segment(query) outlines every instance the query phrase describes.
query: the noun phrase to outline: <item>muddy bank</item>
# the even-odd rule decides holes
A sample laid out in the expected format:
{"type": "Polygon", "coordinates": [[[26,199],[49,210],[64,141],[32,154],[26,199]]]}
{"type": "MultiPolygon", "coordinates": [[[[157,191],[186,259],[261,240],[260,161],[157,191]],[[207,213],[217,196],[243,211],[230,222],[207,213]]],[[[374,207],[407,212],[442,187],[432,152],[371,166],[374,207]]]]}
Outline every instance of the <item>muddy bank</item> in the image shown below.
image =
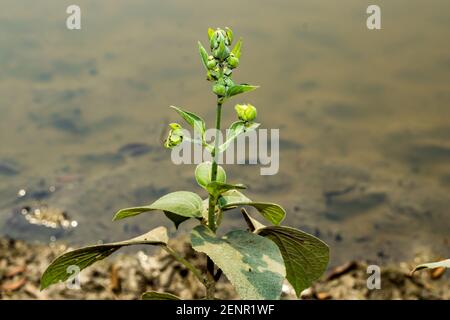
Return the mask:
{"type": "MultiPolygon", "coordinates": [[[[142,292],[152,290],[174,293],[184,299],[197,299],[203,297],[204,289],[186,268],[175,261],[163,251],[157,251],[152,255],[148,255],[142,251],[131,253],[119,254],[98,263],[82,272],[80,276],[80,289],[72,288],[62,283],[51,287],[43,292],[39,292],[39,278],[49,262],[59,254],[70,248],[63,244],[54,244],[50,246],[38,244],[29,244],[25,242],[1,238],[0,243],[0,299],[138,299],[142,292]]],[[[387,265],[381,267],[381,290],[369,290],[366,285],[367,277],[367,264],[363,261],[351,262],[328,271],[321,281],[303,292],[302,297],[306,299],[450,299],[450,278],[448,272],[420,272],[411,277],[409,273],[413,265],[431,258],[423,256],[413,262],[387,265]]],[[[201,269],[205,259],[194,252],[180,240],[176,240],[171,244],[201,269]]],[[[222,277],[219,283],[217,296],[222,299],[237,299],[236,294],[229,283],[222,277]]],[[[283,289],[283,299],[295,299],[292,288],[286,284],[283,289]]]]}

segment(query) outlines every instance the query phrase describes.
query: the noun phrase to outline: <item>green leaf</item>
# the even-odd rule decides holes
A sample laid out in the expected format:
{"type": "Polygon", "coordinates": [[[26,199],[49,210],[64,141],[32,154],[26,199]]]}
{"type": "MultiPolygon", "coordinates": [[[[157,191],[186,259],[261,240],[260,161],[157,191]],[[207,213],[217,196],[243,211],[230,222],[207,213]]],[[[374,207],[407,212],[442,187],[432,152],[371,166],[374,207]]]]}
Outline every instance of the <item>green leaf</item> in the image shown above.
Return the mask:
{"type": "Polygon", "coordinates": [[[196,132],[197,133],[201,134],[202,138],[206,130],[206,125],[204,120],[200,117],[193,113],[186,111],[174,106],[169,106],[172,108],[190,125],[193,127],[196,132]]]}
{"type": "Polygon", "coordinates": [[[177,214],[171,213],[173,212],[164,211],[164,213],[168,219],[172,221],[174,224],[176,229],[178,229],[179,225],[190,218],[188,217],[181,216],[177,214]]]}
{"type": "Polygon", "coordinates": [[[202,63],[206,70],[208,70],[207,64],[208,60],[208,54],[204,47],[202,45],[200,41],[198,41],[199,52],[201,57],[202,63]]]}
{"type": "Polygon", "coordinates": [[[224,152],[229,146],[240,134],[250,132],[257,129],[260,125],[259,123],[247,123],[244,121],[237,121],[233,123],[232,123],[227,132],[227,140],[221,145],[220,145],[218,149],[220,153],[224,152]]]}
{"type": "MultiPolygon", "coordinates": [[[[212,162],[208,161],[207,161],[198,165],[195,170],[195,177],[198,184],[206,190],[207,185],[212,182],[211,181],[211,174],[212,162]]],[[[224,169],[219,165],[218,165],[216,181],[220,182],[221,183],[225,183],[226,181],[226,174],[224,169]]]]}
{"type": "Polygon", "coordinates": [[[246,84],[241,84],[239,85],[235,85],[229,88],[227,92],[227,97],[231,97],[236,95],[252,91],[260,87],[246,84]]]}
{"type": "Polygon", "coordinates": [[[167,229],[164,227],[158,227],[145,234],[129,240],[114,243],[91,246],[74,250],[57,257],[46,269],[41,278],[40,290],[42,290],[60,281],[65,281],[70,277],[72,273],[68,272],[68,267],[73,266],[77,266],[80,270],[80,271],[97,262],[107,257],[122,247],[126,246],[142,244],[143,245],[166,245],[168,241],[167,229]]]}
{"type": "Polygon", "coordinates": [[[283,257],[286,268],[287,276],[288,280],[295,290],[298,298],[303,290],[309,288],[313,282],[320,278],[326,270],[329,260],[329,248],[323,241],[307,233],[293,228],[281,226],[271,226],[257,230],[256,233],[273,241],[279,248],[283,257]]]}
{"type": "Polygon", "coordinates": [[[230,190],[245,189],[246,189],[246,186],[242,184],[237,184],[231,185],[233,184],[227,184],[216,181],[209,183],[206,187],[207,192],[215,197],[217,197],[222,194],[230,190]]]}
{"type": "Polygon", "coordinates": [[[213,261],[223,272],[235,288],[241,299],[279,299],[285,274],[285,266],[279,249],[273,242],[258,235],[248,232],[239,230],[230,232],[221,238],[217,238],[214,233],[205,226],[201,225],[194,228],[191,234],[191,239],[192,247],[197,251],[207,254],[213,261]]]}
{"type": "Polygon", "coordinates": [[[251,200],[243,194],[240,192],[236,190],[231,190],[221,195],[218,202],[221,208],[225,207],[233,203],[250,202],[251,202],[251,200]]]}
{"type": "Polygon", "coordinates": [[[141,299],[144,300],[181,300],[178,296],[168,293],[163,293],[154,291],[150,291],[142,294],[141,299]]]}
{"type": "Polygon", "coordinates": [[[256,232],[260,229],[267,227],[249,215],[247,211],[245,210],[243,210],[241,211],[246,222],[251,232],[256,232]]]}
{"type": "Polygon", "coordinates": [[[239,39],[239,40],[236,44],[232,50],[232,52],[235,56],[236,57],[239,59],[241,55],[242,39],[239,39]]]}
{"type": "Polygon", "coordinates": [[[239,197],[232,197],[225,195],[219,199],[219,204],[222,210],[232,209],[241,206],[251,206],[258,210],[261,215],[267,220],[275,225],[279,225],[283,220],[286,214],[285,210],[278,204],[261,202],[254,202],[244,196],[247,200],[243,198],[239,199],[239,197]]]}
{"type": "Polygon", "coordinates": [[[141,207],[129,208],[123,209],[117,212],[113,219],[113,221],[137,215],[146,212],[157,210],[168,212],[189,218],[202,218],[202,199],[197,194],[186,191],[178,191],[176,192],[170,193],[160,198],[150,205],[141,207]]]}
{"type": "Polygon", "coordinates": [[[450,268],[450,259],[445,259],[447,260],[437,261],[439,262],[421,264],[415,267],[413,271],[411,272],[413,273],[420,270],[425,269],[445,268],[450,268]]]}

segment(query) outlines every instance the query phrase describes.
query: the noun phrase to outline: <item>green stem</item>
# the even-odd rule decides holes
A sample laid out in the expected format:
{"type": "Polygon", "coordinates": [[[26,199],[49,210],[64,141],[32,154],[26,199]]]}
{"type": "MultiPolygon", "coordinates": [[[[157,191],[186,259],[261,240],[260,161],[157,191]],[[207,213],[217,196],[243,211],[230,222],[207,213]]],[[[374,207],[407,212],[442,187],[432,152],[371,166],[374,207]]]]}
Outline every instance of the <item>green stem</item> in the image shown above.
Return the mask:
{"type": "Polygon", "coordinates": [[[185,259],[174,250],[168,246],[162,246],[162,247],[165,251],[171,255],[179,262],[186,266],[197,278],[202,284],[205,284],[206,282],[200,270],[199,270],[188,261],[185,259]]]}
{"type": "MultiPolygon", "coordinates": [[[[217,165],[219,142],[219,133],[221,126],[221,119],[222,103],[219,99],[217,103],[216,120],[216,124],[215,128],[216,130],[215,145],[214,149],[212,153],[213,160],[211,170],[211,182],[216,181],[217,175],[218,163],[217,165]]],[[[214,232],[216,231],[215,214],[215,208],[217,200],[213,195],[209,196],[208,220],[208,224],[210,229],[214,232]]]]}
{"type": "MultiPolygon", "coordinates": [[[[217,177],[217,172],[218,166],[217,161],[218,157],[219,137],[219,133],[221,126],[221,120],[222,102],[218,99],[217,103],[216,116],[216,124],[215,128],[216,130],[215,145],[214,149],[212,153],[213,160],[211,170],[211,182],[216,181],[217,177]]],[[[206,296],[207,299],[214,299],[215,289],[215,277],[214,272],[215,266],[212,260],[208,256],[206,265],[207,273],[206,296]]],[[[217,198],[212,195],[209,196],[208,219],[208,225],[210,229],[214,232],[216,231],[215,210],[217,202],[217,198]]]]}

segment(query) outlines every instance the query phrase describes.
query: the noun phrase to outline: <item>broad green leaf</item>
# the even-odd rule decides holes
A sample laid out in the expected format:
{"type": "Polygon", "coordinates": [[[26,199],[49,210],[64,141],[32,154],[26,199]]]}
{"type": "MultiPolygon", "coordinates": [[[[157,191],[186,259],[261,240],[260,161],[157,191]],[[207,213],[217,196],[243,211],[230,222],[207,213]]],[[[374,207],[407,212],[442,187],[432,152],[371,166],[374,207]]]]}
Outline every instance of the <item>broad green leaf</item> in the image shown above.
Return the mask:
{"type": "MultiPolygon", "coordinates": [[[[243,194],[240,192],[236,190],[231,190],[221,195],[218,202],[220,204],[219,205],[222,209],[227,206],[233,203],[250,202],[251,202],[251,200],[243,194]]],[[[228,207],[231,209],[231,206],[228,207]]]]}
{"type": "Polygon", "coordinates": [[[42,290],[60,281],[66,281],[73,273],[67,268],[74,266],[82,270],[95,263],[107,257],[122,247],[133,245],[166,245],[168,241],[167,229],[164,227],[158,227],[145,234],[129,240],[107,244],[98,245],[86,247],[74,250],[57,257],[46,269],[41,278],[40,290],[42,290]]]}
{"type": "Polygon", "coordinates": [[[163,293],[154,291],[150,291],[142,294],[141,299],[144,300],[181,300],[178,296],[168,293],[163,293]]]}
{"type": "Polygon", "coordinates": [[[191,218],[187,217],[186,217],[176,214],[166,211],[164,211],[164,213],[168,219],[172,221],[174,224],[176,229],[178,229],[179,225],[185,221],[191,218]]]}
{"type": "Polygon", "coordinates": [[[208,70],[207,64],[208,60],[208,54],[204,47],[202,45],[200,41],[198,41],[199,52],[201,57],[202,63],[206,70],[208,70]]]}
{"type": "Polygon", "coordinates": [[[207,254],[213,261],[223,272],[235,288],[241,299],[253,299],[257,300],[264,299],[279,299],[285,274],[285,266],[279,248],[271,241],[253,233],[239,230],[230,232],[221,238],[217,238],[214,233],[205,226],[202,225],[195,227],[191,233],[191,239],[192,247],[197,251],[207,254]]]}
{"type": "Polygon", "coordinates": [[[172,108],[190,125],[194,128],[195,133],[199,134],[203,137],[204,134],[206,130],[206,125],[204,120],[200,117],[195,114],[181,109],[175,106],[169,106],[172,108]]]}
{"type": "MultiPolygon", "coordinates": [[[[211,174],[212,162],[208,161],[207,161],[198,165],[195,170],[195,177],[198,184],[202,187],[206,189],[207,185],[212,182],[211,181],[211,174]]],[[[221,183],[225,183],[226,181],[226,174],[224,169],[219,165],[218,164],[216,181],[220,182],[221,183]]]]}
{"type": "Polygon", "coordinates": [[[246,186],[242,184],[237,184],[231,185],[233,184],[227,184],[216,181],[214,182],[210,182],[206,187],[207,192],[215,197],[217,197],[225,192],[230,191],[228,190],[246,189],[246,186]]]}
{"type": "Polygon", "coordinates": [[[425,269],[445,268],[450,268],[450,259],[445,259],[447,260],[437,261],[439,262],[421,264],[415,267],[413,271],[411,272],[413,273],[420,270],[425,269]]]}
{"type": "Polygon", "coordinates": [[[236,95],[252,91],[260,87],[258,86],[256,86],[244,84],[239,84],[241,85],[235,85],[229,88],[227,92],[227,97],[231,97],[236,95]]]}
{"type": "Polygon", "coordinates": [[[303,290],[309,288],[313,282],[322,276],[326,269],[329,261],[329,248],[323,241],[307,233],[293,228],[281,226],[269,226],[256,231],[256,233],[273,241],[279,248],[283,257],[286,268],[287,276],[288,280],[295,290],[298,298],[303,290]]]}
{"type": "Polygon", "coordinates": [[[202,218],[202,199],[197,194],[186,191],[178,191],[176,192],[170,193],[160,198],[150,205],[146,206],[123,209],[117,212],[113,219],[113,221],[129,217],[135,216],[142,213],[157,210],[168,212],[189,218],[202,218]]]}
{"type": "Polygon", "coordinates": [[[232,50],[232,53],[239,59],[241,55],[242,39],[239,39],[239,40],[236,44],[232,50]]]}
{"type": "Polygon", "coordinates": [[[283,220],[286,214],[285,210],[278,204],[261,202],[254,202],[250,200],[240,199],[239,200],[239,196],[234,198],[226,195],[219,198],[219,204],[222,210],[232,209],[241,206],[251,206],[258,210],[261,215],[267,220],[275,225],[279,225],[283,220]]]}
{"type": "Polygon", "coordinates": [[[257,129],[260,125],[259,123],[247,123],[244,121],[236,121],[231,125],[227,131],[227,140],[221,145],[220,145],[218,149],[220,153],[224,152],[235,139],[241,134],[245,133],[250,132],[257,129]]]}

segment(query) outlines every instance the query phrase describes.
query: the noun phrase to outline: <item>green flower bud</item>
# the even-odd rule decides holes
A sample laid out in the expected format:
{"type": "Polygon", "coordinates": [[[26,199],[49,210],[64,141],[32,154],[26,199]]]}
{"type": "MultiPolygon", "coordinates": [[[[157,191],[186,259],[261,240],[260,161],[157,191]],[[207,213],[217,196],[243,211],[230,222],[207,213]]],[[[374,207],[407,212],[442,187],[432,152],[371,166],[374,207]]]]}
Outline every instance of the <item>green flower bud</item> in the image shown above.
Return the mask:
{"type": "Polygon", "coordinates": [[[215,60],[213,56],[209,56],[208,59],[207,63],[207,67],[209,70],[213,70],[216,66],[217,65],[217,61],[215,60]]]}
{"type": "Polygon", "coordinates": [[[240,120],[248,122],[252,122],[256,117],[257,115],[257,111],[255,107],[253,105],[249,104],[237,104],[236,106],[235,104],[235,109],[240,120]]]}
{"type": "Polygon", "coordinates": [[[230,53],[230,55],[227,60],[228,66],[232,69],[237,68],[239,65],[239,58],[238,58],[232,53],[230,53]]]}
{"type": "Polygon", "coordinates": [[[214,85],[212,90],[213,90],[214,93],[219,96],[225,96],[226,92],[226,89],[224,85],[218,83],[214,85]]]}
{"type": "Polygon", "coordinates": [[[169,123],[170,130],[167,138],[164,143],[165,147],[170,149],[173,148],[182,143],[183,139],[183,133],[182,128],[179,124],[175,123],[171,123],[170,125],[169,123]]]}
{"type": "Polygon", "coordinates": [[[214,57],[222,61],[226,60],[230,53],[230,49],[229,47],[231,43],[228,33],[221,29],[217,29],[214,33],[210,40],[211,51],[212,51],[214,57]]]}

